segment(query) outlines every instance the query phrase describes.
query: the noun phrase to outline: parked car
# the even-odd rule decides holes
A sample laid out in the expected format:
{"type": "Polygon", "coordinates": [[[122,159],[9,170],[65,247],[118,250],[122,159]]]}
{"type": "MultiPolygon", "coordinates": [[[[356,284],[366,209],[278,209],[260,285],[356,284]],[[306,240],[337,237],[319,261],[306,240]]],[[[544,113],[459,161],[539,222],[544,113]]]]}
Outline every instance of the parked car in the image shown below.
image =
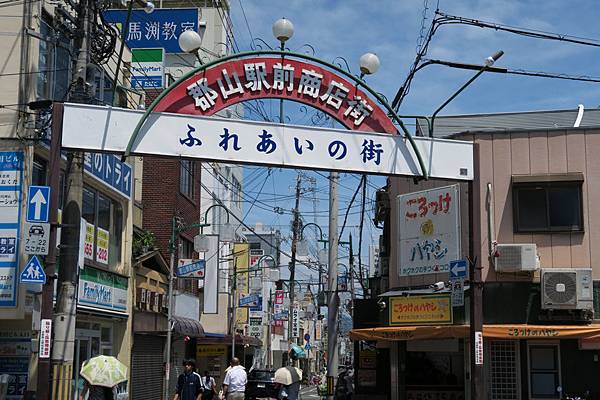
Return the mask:
{"type": "Polygon", "coordinates": [[[274,369],[254,369],[248,373],[248,380],[245,391],[245,396],[246,400],[254,400],[258,398],[277,398],[279,391],[274,381],[275,371],[274,369]]]}

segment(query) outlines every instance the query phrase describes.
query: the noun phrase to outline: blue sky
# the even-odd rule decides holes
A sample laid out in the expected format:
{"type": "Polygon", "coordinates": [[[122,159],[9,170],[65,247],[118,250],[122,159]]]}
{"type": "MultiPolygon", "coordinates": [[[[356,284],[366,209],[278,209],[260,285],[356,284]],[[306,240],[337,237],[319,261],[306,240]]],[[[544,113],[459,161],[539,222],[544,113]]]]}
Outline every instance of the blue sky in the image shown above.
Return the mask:
{"type": "MultiPolygon", "coordinates": [[[[358,59],[365,51],[375,52],[382,62],[378,73],[368,77],[367,82],[391,100],[406,76],[413,61],[423,19],[424,5],[428,4],[424,26],[428,29],[438,2],[417,0],[391,1],[304,1],[230,0],[236,41],[241,51],[251,49],[251,37],[260,38],[276,47],[271,31],[272,23],[283,15],[294,23],[295,33],[287,46],[293,51],[308,43],[316,50],[315,55],[327,61],[344,56],[354,73],[358,72],[358,59]],[[243,17],[242,6],[248,22],[243,17]]],[[[476,64],[481,64],[485,58],[498,50],[503,50],[505,54],[496,65],[516,70],[540,71],[573,75],[600,76],[600,48],[538,39],[465,25],[454,24],[441,26],[434,36],[426,58],[476,64]]],[[[448,106],[440,115],[560,109],[574,109],[581,103],[588,109],[600,106],[600,83],[578,82],[487,73],[482,76],[448,106]]],[[[600,40],[600,32],[596,29],[600,11],[597,1],[567,1],[561,0],[527,1],[487,0],[477,1],[439,0],[439,9],[448,14],[518,27],[600,40]]],[[[289,235],[290,213],[279,215],[272,211],[273,206],[291,210],[296,171],[272,169],[264,185],[261,177],[252,183],[252,168],[246,168],[246,189],[249,202],[244,204],[247,211],[253,197],[260,199],[252,208],[247,219],[248,223],[262,222],[266,225],[274,225],[289,235]]],[[[432,64],[416,74],[411,90],[400,108],[400,115],[430,114],[475,73],[432,64]]],[[[328,181],[318,174],[310,173],[306,175],[316,178],[318,221],[326,232],[328,181]]],[[[340,209],[345,209],[360,178],[344,174],[342,181],[340,209]]],[[[313,221],[312,192],[303,196],[300,209],[308,223],[313,221]]],[[[350,215],[345,237],[349,231],[357,238],[359,197],[350,215]]],[[[380,232],[371,225],[372,212],[368,212],[365,224],[365,243],[375,239],[380,232]]],[[[374,199],[374,189],[386,183],[382,177],[370,177],[368,199],[374,199]]],[[[301,118],[291,107],[290,123],[296,122],[301,118]]],[[[363,246],[363,262],[367,262],[367,246],[363,246]]],[[[311,272],[302,270],[301,277],[307,277],[311,272]]],[[[367,203],[367,211],[373,208],[367,203]]]]}

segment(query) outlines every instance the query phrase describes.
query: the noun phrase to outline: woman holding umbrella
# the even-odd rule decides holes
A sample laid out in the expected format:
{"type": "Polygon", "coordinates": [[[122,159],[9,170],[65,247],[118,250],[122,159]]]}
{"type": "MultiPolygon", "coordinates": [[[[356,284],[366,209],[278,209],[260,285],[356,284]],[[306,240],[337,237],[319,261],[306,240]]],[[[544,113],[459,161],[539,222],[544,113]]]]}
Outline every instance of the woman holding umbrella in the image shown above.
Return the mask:
{"type": "Polygon", "coordinates": [[[80,400],[84,400],[86,395],[88,400],[115,400],[115,388],[118,384],[127,381],[127,367],[115,358],[110,356],[99,355],[84,362],[80,371],[80,374],[86,381],[84,388],[80,396],[80,400]]]}

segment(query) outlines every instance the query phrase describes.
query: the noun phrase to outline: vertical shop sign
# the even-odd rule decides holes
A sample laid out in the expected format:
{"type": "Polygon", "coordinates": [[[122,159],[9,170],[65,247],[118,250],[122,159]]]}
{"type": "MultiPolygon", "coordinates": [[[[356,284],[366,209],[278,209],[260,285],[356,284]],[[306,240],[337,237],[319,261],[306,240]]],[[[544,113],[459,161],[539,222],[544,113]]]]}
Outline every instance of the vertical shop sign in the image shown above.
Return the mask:
{"type": "Polygon", "coordinates": [[[109,256],[109,232],[99,227],[97,228],[96,247],[96,261],[103,264],[108,264],[109,256]]]}
{"type": "Polygon", "coordinates": [[[52,325],[52,319],[41,319],[40,337],[40,341],[39,358],[48,358],[50,357],[52,325]]]}
{"type": "Polygon", "coordinates": [[[421,275],[450,272],[450,261],[460,259],[460,222],[459,213],[460,209],[459,188],[458,184],[444,187],[411,193],[398,196],[398,204],[399,214],[398,219],[399,243],[399,276],[405,276],[421,275]]]}
{"type": "Polygon", "coordinates": [[[18,242],[20,235],[20,223],[22,188],[23,158],[23,152],[19,151],[0,152],[0,223],[2,227],[0,231],[0,307],[15,307],[17,303],[17,277],[19,261],[18,242]]]}
{"type": "Polygon", "coordinates": [[[481,331],[476,331],[475,334],[475,364],[478,365],[483,365],[484,354],[483,343],[483,335],[481,331]]]}
{"type": "Polygon", "coordinates": [[[294,302],[292,310],[292,328],[291,337],[294,338],[299,338],[300,336],[300,330],[299,309],[299,303],[295,302],[294,302]]]}

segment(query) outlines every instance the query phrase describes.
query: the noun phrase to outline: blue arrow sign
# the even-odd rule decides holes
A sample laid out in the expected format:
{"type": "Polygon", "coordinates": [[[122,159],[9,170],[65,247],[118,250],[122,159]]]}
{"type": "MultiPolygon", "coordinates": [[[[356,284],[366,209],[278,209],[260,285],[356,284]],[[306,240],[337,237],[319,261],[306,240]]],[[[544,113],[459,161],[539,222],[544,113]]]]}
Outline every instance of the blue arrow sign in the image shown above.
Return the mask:
{"type": "Polygon", "coordinates": [[[449,276],[451,280],[458,279],[466,279],[468,275],[468,265],[467,260],[457,260],[453,261],[450,261],[449,266],[449,276]]]}
{"type": "Polygon", "coordinates": [[[46,186],[30,186],[29,189],[27,202],[27,222],[40,222],[44,223],[48,221],[50,202],[50,187],[46,186]]]}
{"type": "Polygon", "coordinates": [[[40,262],[37,256],[33,256],[28,262],[24,269],[20,275],[20,283],[43,284],[46,282],[46,275],[40,262]]]}

